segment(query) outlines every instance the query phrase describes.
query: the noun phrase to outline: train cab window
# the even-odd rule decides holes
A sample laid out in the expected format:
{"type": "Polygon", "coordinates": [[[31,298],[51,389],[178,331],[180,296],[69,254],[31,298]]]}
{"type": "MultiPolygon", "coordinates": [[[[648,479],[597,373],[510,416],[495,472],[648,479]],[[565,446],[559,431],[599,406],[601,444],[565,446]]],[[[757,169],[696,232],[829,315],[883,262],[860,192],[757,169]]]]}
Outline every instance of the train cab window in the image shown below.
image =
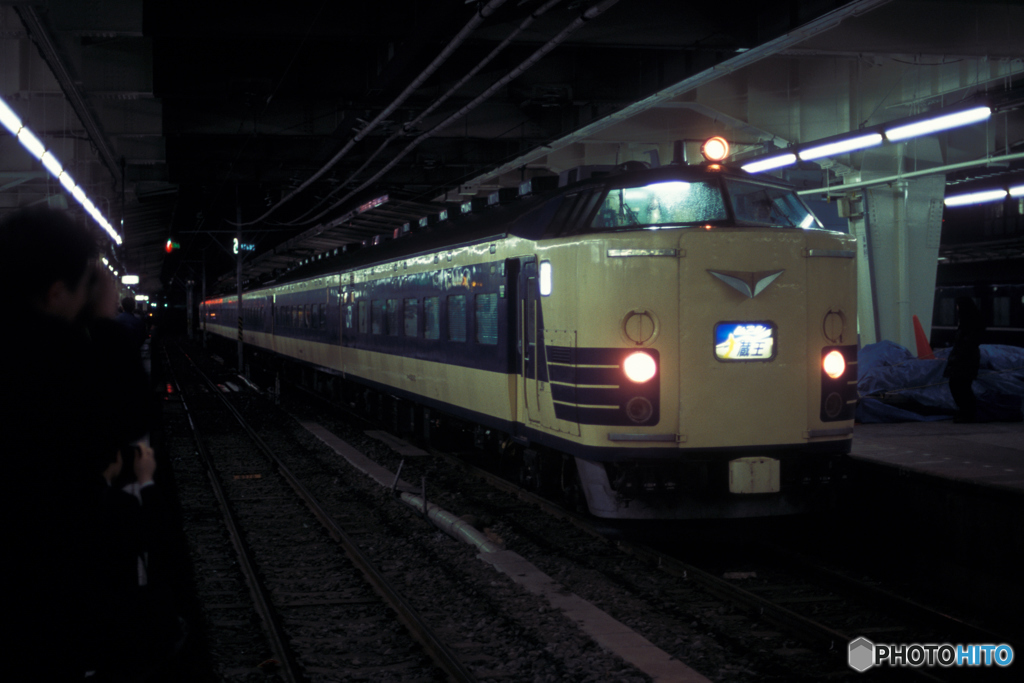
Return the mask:
{"type": "Polygon", "coordinates": [[[605,196],[591,224],[593,230],[612,230],[626,228],[676,227],[704,224],[727,219],[726,208],[718,183],[700,182],[667,181],[640,187],[620,188],[609,191],[605,196]]]}
{"type": "Polygon", "coordinates": [[[497,293],[476,295],[475,303],[476,341],[481,344],[496,345],[498,341],[497,293]]]}
{"type": "Polygon", "coordinates": [[[369,317],[369,302],[365,301],[358,301],[358,328],[359,333],[365,334],[370,331],[369,317]]]}
{"type": "Polygon", "coordinates": [[[793,227],[807,229],[823,227],[816,218],[793,191],[776,187],[741,181],[726,181],[729,198],[737,223],[749,223],[779,227],[793,227]]]}
{"type": "Polygon", "coordinates": [[[467,340],[466,321],[466,297],[463,295],[455,295],[447,297],[448,340],[463,342],[467,340]]]}
{"type": "Polygon", "coordinates": [[[426,297],[424,300],[424,316],[425,320],[424,335],[425,339],[432,339],[436,340],[440,338],[440,323],[439,325],[440,312],[439,297],[426,297]]]}
{"type": "Polygon", "coordinates": [[[404,300],[404,335],[408,337],[418,337],[418,312],[419,300],[414,298],[404,300]]]}
{"type": "Polygon", "coordinates": [[[387,333],[391,336],[398,336],[402,330],[400,323],[400,305],[398,299],[388,299],[386,305],[387,327],[387,333]]]}

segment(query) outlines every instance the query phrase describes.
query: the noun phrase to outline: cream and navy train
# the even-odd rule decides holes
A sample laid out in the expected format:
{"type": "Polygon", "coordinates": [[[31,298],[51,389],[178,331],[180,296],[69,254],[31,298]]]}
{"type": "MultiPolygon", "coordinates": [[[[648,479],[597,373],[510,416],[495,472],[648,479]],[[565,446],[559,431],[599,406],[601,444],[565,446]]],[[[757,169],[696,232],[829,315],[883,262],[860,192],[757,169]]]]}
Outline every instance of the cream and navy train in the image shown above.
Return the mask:
{"type": "Polygon", "coordinates": [[[241,328],[245,343],[296,361],[412,408],[411,414],[441,416],[497,437],[503,454],[518,458],[522,479],[573,495],[598,517],[632,519],[738,517],[795,513],[809,508],[834,486],[851,445],[856,398],[856,246],[852,236],[826,230],[790,187],[719,163],[696,165],[587,167],[564,173],[556,187],[537,192],[538,179],[524,184],[515,198],[496,192],[489,206],[376,245],[336,253],[244,294],[241,318],[236,296],[204,301],[202,317],[206,331],[235,340],[241,328]]]}

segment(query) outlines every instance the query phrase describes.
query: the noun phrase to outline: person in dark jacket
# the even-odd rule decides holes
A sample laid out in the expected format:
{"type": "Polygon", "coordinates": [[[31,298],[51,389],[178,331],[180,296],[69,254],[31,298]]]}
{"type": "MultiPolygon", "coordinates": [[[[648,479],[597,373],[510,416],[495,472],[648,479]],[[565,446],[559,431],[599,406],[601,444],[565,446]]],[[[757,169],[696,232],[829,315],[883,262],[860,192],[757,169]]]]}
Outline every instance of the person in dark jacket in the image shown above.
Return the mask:
{"type": "Polygon", "coordinates": [[[89,591],[86,574],[77,569],[90,561],[90,536],[98,522],[94,502],[100,490],[93,473],[101,454],[118,444],[104,420],[96,400],[88,335],[81,323],[95,278],[96,242],[86,227],[65,214],[37,207],[10,213],[0,224],[0,250],[8,259],[0,273],[0,281],[8,301],[5,333],[8,349],[0,363],[0,402],[4,419],[3,452],[7,485],[2,501],[3,523],[0,532],[8,588],[0,594],[0,609],[9,628],[7,669],[31,671],[30,677],[7,673],[12,680],[81,680],[88,629],[84,604],[89,591]]]}
{"type": "Polygon", "coordinates": [[[974,422],[977,417],[977,400],[973,392],[972,383],[977,378],[980,364],[980,341],[984,326],[981,313],[971,297],[961,296],[956,298],[956,306],[959,322],[952,347],[943,375],[949,379],[949,388],[958,410],[954,418],[954,422],[974,422]]]}

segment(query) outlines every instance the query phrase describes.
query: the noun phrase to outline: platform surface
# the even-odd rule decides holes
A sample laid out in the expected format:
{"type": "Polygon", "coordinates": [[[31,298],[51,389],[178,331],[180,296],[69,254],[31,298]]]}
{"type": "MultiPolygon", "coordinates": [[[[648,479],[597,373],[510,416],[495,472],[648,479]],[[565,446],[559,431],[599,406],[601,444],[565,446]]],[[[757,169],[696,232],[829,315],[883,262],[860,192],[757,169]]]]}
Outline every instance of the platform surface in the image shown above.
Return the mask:
{"type": "Polygon", "coordinates": [[[960,424],[946,421],[875,424],[855,424],[851,458],[899,468],[952,480],[1024,494],[1024,422],[960,424]]]}

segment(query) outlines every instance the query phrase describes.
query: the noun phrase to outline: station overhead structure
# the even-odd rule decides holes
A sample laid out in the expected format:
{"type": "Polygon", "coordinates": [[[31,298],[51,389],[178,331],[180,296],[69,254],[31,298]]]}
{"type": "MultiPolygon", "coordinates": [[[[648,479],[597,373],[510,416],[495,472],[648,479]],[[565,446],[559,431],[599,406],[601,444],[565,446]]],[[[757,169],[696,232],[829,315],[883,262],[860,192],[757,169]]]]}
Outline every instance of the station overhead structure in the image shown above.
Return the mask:
{"type": "Polygon", "coordinates": [[[113,267],[140,276],[137,292],[174,298],[192,282],[231,292],[242,282],[267,282],[301,264],[355,244],[390,239],[408,225],[441,221],[444,209],[586,165],[698,163],[703,142],[717,135],[729,142],[728,162],[790,180],[832,228],[850,231],[860,237],[861,341],[888,339],[913,346],[912,315],[928,327],[938,264],[984,262],[1010,273],[1024,266],[1024,4],[1002,0],[817,0],[693,3],[669,0],[518,0],[345,3],[304,0],[270,5],[190,0],[0,0],[0,214],[35,203],[70,209],[96,228],[113,267]],[[944,117],[973,116],[948,127],[935,126],[944,117]]]}

